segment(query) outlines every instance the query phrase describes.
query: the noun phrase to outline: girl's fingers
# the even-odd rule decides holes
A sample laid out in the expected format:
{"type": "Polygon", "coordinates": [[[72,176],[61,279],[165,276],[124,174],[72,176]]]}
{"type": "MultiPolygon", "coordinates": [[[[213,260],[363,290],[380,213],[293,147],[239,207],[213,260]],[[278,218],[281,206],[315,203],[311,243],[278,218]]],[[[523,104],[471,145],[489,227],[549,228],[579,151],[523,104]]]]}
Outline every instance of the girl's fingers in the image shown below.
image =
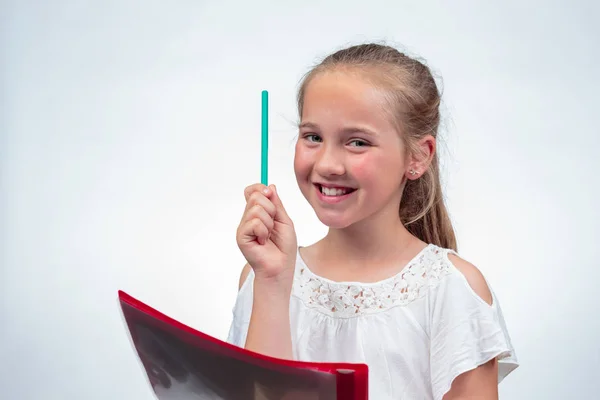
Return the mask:
{"type": "Polygon", "coordinates": [[[242,234],[245,239],[245,241],[249,242],[255,240],[260,244],[264,245],[268,239],[269,234],[269,230],[263,223],[260,219],[252,219],[246,223],[244,228],[242,228],[242,234]]]}
{"type": "Polygon", "coordinates": [[[275,216],[277,211],[276,207],[271,200],[270,200],[263,194],[257,191],[255,191],[249,195],[246,206],[246,212],[251,209],[257,205],[261,206],[267,213],[271,218],[275,218],[275,216]]]}
{"type": "Polygon", "coordinates": [[[257,204],[250,208],[246,213],[245,219],[248,221],[255,219],[259,219],[264,225],[268,230],[269,234],[274,226],[274,222],[273,217],[271,217],[263,207],[257,204]]]}
{"type": "Polygon", "coordinates": [[[257,192],[261,193],[266,196],[272,192],[272,189],[260,183],[258,183],[249,186],[245,188],[244,193],[244,194],[246,201],[248,201],[251,194],[255,192],[257,192]]]}

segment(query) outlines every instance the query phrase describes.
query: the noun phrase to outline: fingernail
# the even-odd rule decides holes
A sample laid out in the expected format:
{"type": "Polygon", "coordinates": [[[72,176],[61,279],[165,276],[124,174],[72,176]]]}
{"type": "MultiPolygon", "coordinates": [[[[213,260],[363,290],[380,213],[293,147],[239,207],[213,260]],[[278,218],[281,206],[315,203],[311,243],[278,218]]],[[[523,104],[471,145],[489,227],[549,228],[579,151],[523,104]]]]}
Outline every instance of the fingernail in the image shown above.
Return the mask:
{"type": "Polygon", "coordinates": [[[264,194],[268,194],[269,192],[269,188],[267,187],[268,188],[264,188],[263,191],[264,194]]]}

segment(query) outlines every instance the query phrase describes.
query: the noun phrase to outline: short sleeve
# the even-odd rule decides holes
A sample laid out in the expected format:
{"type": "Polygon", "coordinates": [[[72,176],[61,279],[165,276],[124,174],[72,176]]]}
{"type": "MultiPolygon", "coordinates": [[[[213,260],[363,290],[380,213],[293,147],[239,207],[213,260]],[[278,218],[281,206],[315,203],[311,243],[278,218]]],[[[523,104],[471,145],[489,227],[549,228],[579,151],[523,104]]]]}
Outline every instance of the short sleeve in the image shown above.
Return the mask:
{"type": "Polygon", "coordinates": [[[511,372],[519,366],[498,301],[491,288],[492,296],[492,305],[488,304],[474,292],[464,275],[456,269],[446,255],[445,260],[449,273],[443,277],[435,288],[431,288],[430,307],[430,368],[433,394],[435,400],[440,400],[450,390],[453,380],[463,373],[473,369],[497,357],[499,364],[498,381],[499,383],[511,372]]]}
{"type": "Polygon", "coordinates": [[[252,311],[254,274],[252,269],[238,292],[235,304],[232,312],[233,316],[228,335],[227,342],[235,345],[239,347],[245,347],[246,339],[252,311]]]}

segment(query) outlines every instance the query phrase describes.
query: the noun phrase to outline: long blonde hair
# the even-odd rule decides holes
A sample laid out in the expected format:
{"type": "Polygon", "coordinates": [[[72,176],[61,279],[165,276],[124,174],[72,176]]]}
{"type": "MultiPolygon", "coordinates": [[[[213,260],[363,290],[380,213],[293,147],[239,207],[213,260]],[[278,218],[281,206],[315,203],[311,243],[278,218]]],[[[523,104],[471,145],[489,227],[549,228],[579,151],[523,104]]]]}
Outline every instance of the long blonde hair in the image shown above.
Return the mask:
{"type": "MultiPolygon", "coordinates": [[[[377,44],[362,44],[340,50],[328,56],[304,76],[299,89],[297,101],[299,114],[301,119],[306,87],[318,73],[335,69],[344,69],[361,72],[375,84],[384,89],[391,108],[389,112],[403,136],[409,152],[419,151],[416,144],[423,136],[430,135],[437,139],[440,120],[440,113],[439,109],[441,98],[439,90],[429,68],[423,63],[400,52],[393,47],[377,44]]],[[[438,156],[436,151],[429,167],[422,176],[415,180],[407,180],[399,208],[399,215],[402,222],[411,233],[426,243],[430,243],[446,248],[457,250],[456,236],[444,202],[440,180],[440,174],[438,156]]]]}

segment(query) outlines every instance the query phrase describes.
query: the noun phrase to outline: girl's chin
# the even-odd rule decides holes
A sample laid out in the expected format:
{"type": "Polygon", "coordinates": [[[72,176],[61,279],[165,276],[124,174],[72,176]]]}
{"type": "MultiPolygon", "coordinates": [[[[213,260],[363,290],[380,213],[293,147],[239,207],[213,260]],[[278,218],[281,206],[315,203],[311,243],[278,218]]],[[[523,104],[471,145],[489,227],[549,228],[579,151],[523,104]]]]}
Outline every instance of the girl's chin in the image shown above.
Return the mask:
{"type": "Polygon", "coordinates": [[[336,216],[322,215],[317,214],[318,219],[326,226],[331,229],[343,229],[348,227],[352,225],[353,221],[345,217],[336,216]]]}

